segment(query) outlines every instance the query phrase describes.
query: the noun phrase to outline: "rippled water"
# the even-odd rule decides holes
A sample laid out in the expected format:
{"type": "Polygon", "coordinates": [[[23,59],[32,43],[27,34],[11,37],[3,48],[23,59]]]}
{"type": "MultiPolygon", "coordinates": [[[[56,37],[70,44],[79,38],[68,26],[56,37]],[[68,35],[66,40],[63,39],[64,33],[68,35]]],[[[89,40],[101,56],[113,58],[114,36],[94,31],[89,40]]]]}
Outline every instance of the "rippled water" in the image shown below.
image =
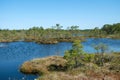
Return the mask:
{"type": "MultiPolygon", "coordinates": [[[[19,72],[19,68],[21,64],[25,61],[30,60],[34,58],[43,57],[53,55],[62,55],[62,56],[64,55],[64,51],[70,49],[71,49],[72,43],[67,42],[63,42],[56,44],[37,44],[33,42],[24,42],[18,41],[20,42],[3,43],[0,43],[0,80],[15,80],[15,79],[19,80],[23,80],[25,77],[25,80],[33,80],[36,76],[29,75],[25,75],[19,72]]],[[[82,43],[84,47],[84,51],[90,53],[92,53],[96,51],[91,47],[93,44],[104,43],[109,46],[109,48],[108,52],[115,51],[119,51],[120,53],[120,40],[108,39],[103,38],[99,39],[89,38],[91,39],[87,39],[86,42],[84,42],[82,43]]]]}

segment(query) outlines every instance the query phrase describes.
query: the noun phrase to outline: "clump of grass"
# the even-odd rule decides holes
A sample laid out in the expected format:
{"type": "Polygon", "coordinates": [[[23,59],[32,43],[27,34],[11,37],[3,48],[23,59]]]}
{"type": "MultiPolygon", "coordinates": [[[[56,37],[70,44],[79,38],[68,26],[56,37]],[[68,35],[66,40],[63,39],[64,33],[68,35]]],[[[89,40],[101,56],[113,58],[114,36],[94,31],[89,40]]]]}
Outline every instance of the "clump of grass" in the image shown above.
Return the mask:
{"type": "Polygon", "coordinates": [[[34,59],[30,61],[28,61],[24,63],[23,64],[20,68],[20,71],[24,73],[31,74],[41,74],[39,75],[44,74],[48,74],[50,70],[49,66],[52,65],[60,66],[58,65],[63,66],[65,66],[66,62],[66,60],[59,56],[50,56],[52,57],[48,57],[39,59],[34,59]]]}
{"type": "Polygon", "coordinates": [[[63,72],[56,72],[49,74],[39,78],[36,80],[88,80],[86,76],[83,75],[85,74],[80,74],[76,76],[72,76],[63,72]]]}
{"type": "MultiPolygon", "coordinates": [[[[50,57],[34,59],[30,61],[25,62],[21,67],[20,69],[21,71],[22,72],[30,74],[39,74],[43,76],[41,76],[36,80],[120,80],[120,71],[119,73],[120,69],[120,53],[113,53],[115,54],[111,53],[113,54],[107,54],[103,57],[104,59],[104,65],[102,66],[97,65],[94,60],[92,61],[84,61],[84,65],[80,66],[79,66],[75,68],[70,69],[65,66],[67,66],[67,62],[63,57],[57,56],[50,56],[50,57]]],[[[93,59],[95,58],[91,58],[89,59],[93,59]]],[[[99,55],[98,56],[99,58],[99,55]]]]}

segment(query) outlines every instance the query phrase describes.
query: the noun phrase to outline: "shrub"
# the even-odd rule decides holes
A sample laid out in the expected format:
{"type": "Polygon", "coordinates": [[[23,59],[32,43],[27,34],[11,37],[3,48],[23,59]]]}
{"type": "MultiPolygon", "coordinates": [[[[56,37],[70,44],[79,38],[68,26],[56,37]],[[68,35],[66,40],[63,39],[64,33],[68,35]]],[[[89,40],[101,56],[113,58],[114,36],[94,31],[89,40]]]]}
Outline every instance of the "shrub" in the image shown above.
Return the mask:
{"type": "Polygon", "coordinates": [[[67,67],[70,69],[78,67],[82,65],[82,58],[84,58],[84,54],[83,56],[84,52],[82,48],[84,47],[80,44],[80,40],[75,40],[72,45],[72,49],[65,52],[64,58],[67,60],[67,67]]]}

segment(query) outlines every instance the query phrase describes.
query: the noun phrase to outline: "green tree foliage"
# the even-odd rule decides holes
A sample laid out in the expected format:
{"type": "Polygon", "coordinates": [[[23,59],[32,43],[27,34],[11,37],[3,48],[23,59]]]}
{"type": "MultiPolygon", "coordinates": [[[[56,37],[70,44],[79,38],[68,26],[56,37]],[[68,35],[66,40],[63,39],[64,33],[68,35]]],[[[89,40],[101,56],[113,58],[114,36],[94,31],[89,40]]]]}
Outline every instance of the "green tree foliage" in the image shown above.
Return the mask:
{"type": "Polygon", "coordinates": [[[100,29],[98,28],[100,27],[95,27],[93,31],[94,31],[93,34],[94,32],[94,37],[101,37],[103,33],[104,35],[104,32],[100,29]]]}
{"type": "Polygon", "coordinates": [[[105,53],[106,50],[108,50],[108,46],[107,45],[103,43],[100,43],[96,45],[94,43],[93,47],[96,51],[97,53],[101,53],[101,54],[105,53]]]}
{"type": "Polygon", "coordinates": [[[106,50],[108,50],[108,46],[106,44],[100,43],[97,45],[92,46],[94,47],[94,48],[97,52],[96,56],[95,57],[95,62],[99,65],[103,66],[104,62],[104,55],[106,50]]]}
{"type": "Polygon", "coordinates": [[[84,55],[83,47],[80,42],[80,40],[76,40],[73,42],[72,49],[67,51],[66,50],[64,57],[68,62],[68,64],[67,64],[70,69],[76,67],[80,66],[81,65],[81,61],[83,57],[84,59],[83,53],[84,55]]]}
{"type": "Polygon", "coordinates": [[[70,30],[78,30],[79,26],[72,26],[71,25],[70,30]]]}
{"type": "Polygon", "coordinates": [[[94,60],[95,54],[84,54],[84,58],[83,61],[86,62],[91,63],[89,62],[94,62],[94,60]]]}
{"type": "Polygon", "coordinates": [[[78,32],[80,32],[79,28],[80,27],[76,25],[74,26],[74,25],[67,28],[71,33],[73,37],[75,36],[79,36],[80,33],[78,32]]]}
{"type": "Polygon", "coordinates": [[[39,27],[40,26],[35,26],[27,30],[7,30],[9,29],[4,30],[0,30],[0,42],[8,42],[21,40],[28,41],[34,41],[40,43],[56,43],[60,41],[73,41],[73,37],[71,32],[69,30],[65,30],[61,28],[63,27],[59,24],[56,24],[54,27],[45,29],[41,26],[39,27]]]}
{"type": "Polygon", "coordinates": [[[117,23],[112,25],[108,24],[105,24],[102,28],[102,30],[106,32],[108,34],[113,34],[120,33],[120,23],[117,23]]]}
{"type": "Polygon", "coordinates": [[[16,30],[0,29],[0,42],[8,42],[21,40],[28,41],[34,41],[40,43],[55,43],[61,41],[72,41],[76,39],[79,39],[84,40],[84,38],[89,37],[107,37],[116,38],[120,38],[120,23],[116,23],[118,24],[109,25],[109,24],[104,25],[102,29],[100,29],[97,27],[94,28],[96,29],[80,30],[79,29],[78,30],[79,26],[72,26],[67,29],[68,30],[61,29],[64,27],[59,24],[57,24],[51,28],[44,29],[42,26],[35,26],[27,30],[16,30]]]}
{"type": "Polygon", "coordinates": [[[53,26],[53,29],[60,30],[64,27],[59,24],[55,24],[57,25],[53,26]]]}

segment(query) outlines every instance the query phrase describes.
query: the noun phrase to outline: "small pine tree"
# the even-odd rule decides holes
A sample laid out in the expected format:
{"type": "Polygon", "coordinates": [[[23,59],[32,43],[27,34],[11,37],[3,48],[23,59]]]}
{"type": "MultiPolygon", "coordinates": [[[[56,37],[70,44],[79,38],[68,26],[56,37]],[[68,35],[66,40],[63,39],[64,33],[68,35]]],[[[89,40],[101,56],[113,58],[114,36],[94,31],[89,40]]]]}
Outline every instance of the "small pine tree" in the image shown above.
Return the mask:
{"type": "Polygon", "coordinates": [[[103,66],[104,62],[104,55],[105,51],[109,48],[108,47],[106,44],[100,43],[97,45],[92,46],[94,47],[94,48],[97,52],[98,53],[99,53],[99,55],[97,54],[95,58],[96,58],[96,63],[99,65],[103,66]]]}
{"type": "Polygon", "coordinates": [[[80,41],[81,40],[75,40],[72,45],[72,49],[65,52],[64,58],[68,61],[68,64],[67,64],[69,68],[71,68],[78,67],[81,63],[81,59],[79,59],[84,57],[83,54],[84,54],[83,47],[80,41]]]}

